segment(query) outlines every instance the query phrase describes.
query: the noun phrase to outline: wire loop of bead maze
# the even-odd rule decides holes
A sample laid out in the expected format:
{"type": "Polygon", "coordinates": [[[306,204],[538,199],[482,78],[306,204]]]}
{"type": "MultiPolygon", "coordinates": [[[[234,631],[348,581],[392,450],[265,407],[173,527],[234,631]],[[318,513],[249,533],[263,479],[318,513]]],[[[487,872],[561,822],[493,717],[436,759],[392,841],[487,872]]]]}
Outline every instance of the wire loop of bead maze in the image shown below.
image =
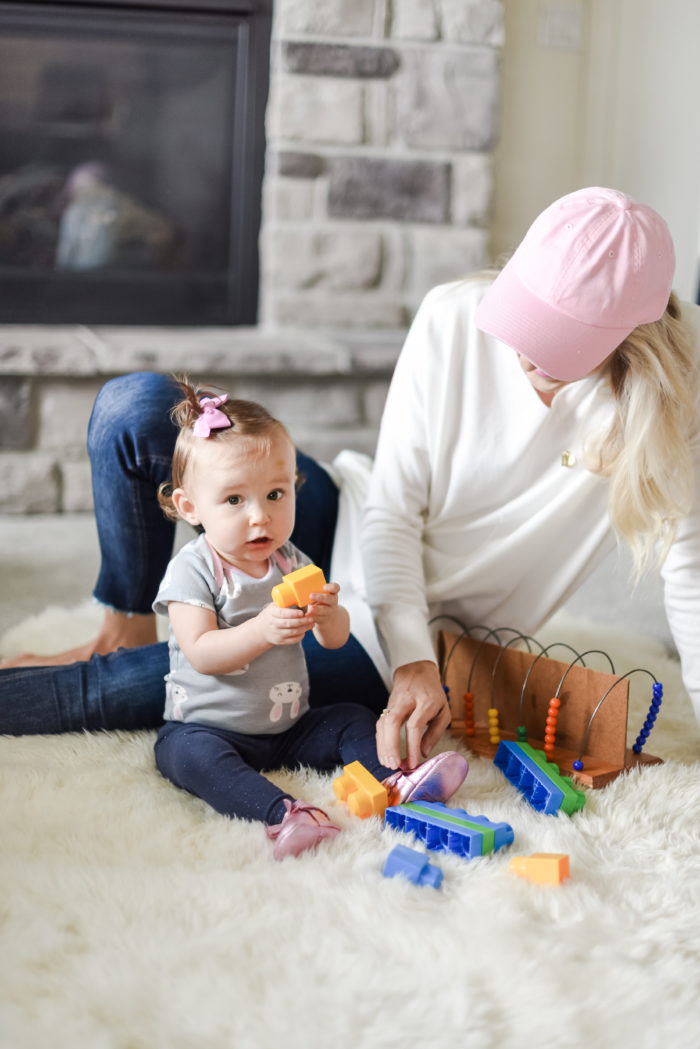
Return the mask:
{"type": "Polygon", "coordinates": [[[451,730],[472,752],[493,758],[501,739],[517,740],[542,749],[561,771],[588,787],[602,787],[626,770],[640,764],[658,764],[661,759],[641,752],[661,705],[662,686],[648,669],[638,668],[617,676],[611,657],[599,648],[580,653],[565,642],[555,642],[545,647],[538,641],[512,627],[491,628],[479,625],[467,628],[453,617],[444,617],[462,628],[458,635],[444,629],[437,634],[442,681],[453,712],[451,730]],[[653,679],[653,697],[647,718],[633,748],[627,748],[627,723],[629,699],[629,677],[640,671],[653,679]],[[610,673],[586,666],[585,656],[600,655],[609,663],[610,673]],[[567,663],[551,658],[548,653],[556,647],[567,648],[574,658],[567,663]],[[503,635],[514,635],[504,642],[503,635]]]}

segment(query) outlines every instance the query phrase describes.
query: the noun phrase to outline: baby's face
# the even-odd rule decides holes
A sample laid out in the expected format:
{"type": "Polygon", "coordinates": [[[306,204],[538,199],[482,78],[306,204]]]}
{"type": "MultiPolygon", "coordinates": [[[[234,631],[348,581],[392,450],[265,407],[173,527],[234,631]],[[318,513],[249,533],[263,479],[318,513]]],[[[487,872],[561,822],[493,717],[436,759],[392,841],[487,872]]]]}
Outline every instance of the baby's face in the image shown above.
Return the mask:
{"type": "Polygon", "coordinates": [[[281,433],[271,439],[269,452],[262,452],[254,443],[245,438],[228,442],[202,441],[185,482],[199,521],[203,526],[210,543],[224,560],[250,575],[260,579],[267,573],[269,556],[289,539],[294,525],[296,462],[295,449],[287,437],[281,433]]]}

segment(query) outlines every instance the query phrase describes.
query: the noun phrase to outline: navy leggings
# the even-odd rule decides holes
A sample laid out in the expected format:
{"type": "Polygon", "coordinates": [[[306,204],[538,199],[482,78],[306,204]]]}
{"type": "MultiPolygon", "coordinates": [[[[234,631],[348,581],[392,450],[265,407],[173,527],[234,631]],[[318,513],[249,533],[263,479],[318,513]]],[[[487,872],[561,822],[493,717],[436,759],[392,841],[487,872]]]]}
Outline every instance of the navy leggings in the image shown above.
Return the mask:
{"type": "Polygon", "coordinates": [[[273,824],[280,822],[285,813],[284,799],[295,800],[262,775],[260,771],[301,766],[327,771],[357,760],[380,781],[392,772],[378,762],[375,739],[375,716],[366,708],[358,704],[344,703],[308,711],[286,733],[247,735],[199,723],[168,722],[159,732],[155,746],[156,763],[162,774],[176,785],[203,799],[221,814],[273,824]]]}

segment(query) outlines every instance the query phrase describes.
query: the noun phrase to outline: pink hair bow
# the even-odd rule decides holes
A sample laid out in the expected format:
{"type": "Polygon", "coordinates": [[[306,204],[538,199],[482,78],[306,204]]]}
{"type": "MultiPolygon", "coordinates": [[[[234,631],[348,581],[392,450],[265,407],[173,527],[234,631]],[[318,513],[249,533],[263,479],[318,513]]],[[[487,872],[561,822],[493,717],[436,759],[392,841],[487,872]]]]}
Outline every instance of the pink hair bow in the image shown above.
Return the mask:
{"type": "Polygon", "coordinates": [[[200,403],[203,412],[197,419],[193,427],[193,432],[195,436],[208,438],[213,430],[232,427],[232,421],[227,415],[218,409],[218,405],[226,402],[228,398],[227,393],[214,398],[206,397],[201,398],[200,403]]]}

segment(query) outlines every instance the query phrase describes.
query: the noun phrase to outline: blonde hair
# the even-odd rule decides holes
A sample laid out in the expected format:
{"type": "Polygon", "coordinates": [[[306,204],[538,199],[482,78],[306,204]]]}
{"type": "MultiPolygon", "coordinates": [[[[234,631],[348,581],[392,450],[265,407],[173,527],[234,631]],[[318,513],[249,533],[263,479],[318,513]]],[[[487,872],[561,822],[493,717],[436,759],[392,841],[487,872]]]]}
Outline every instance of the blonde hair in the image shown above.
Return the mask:
{"type": "Polygon", "coordinates": [[[690,439],[696,429],[696,410],[700,377],[691,337],[682,321],[680,303],[672,292],[666,311],[658,321],[637,327],[616,350],[606,366],[615,406],[614,420],[608,430],[588,436],[585,447],[585,465],[593,472],[610,480],[609,513],[614,530],[629,544],[632,552],[634,573],[637,580],[650,563],[661,566],[675,537],[679,521],[689,513],[693,494],[693,467],[690,450],[690,439]]]}
{"type": "Polygon", "coordinates": [[[274,438],[284,437],[294,447],[290,435],[282,423],[271,415],[264,407],[256,402],[239,399],[228,399],[216,406],[231,422],[231,426],[212,430],[207,438],[194,435],[193,428],[203,412],[201,398],[221,396],[222,391],[193,385],[188,378],[175,376],[175,380],[183,394],[182,399],[175,404],[170,413],[171,419],[179,429],[173,454],[170,481],[160,484],[157,495],[159,504],[166,516],[174,522],[180,519],[172,498],[173,491],[183,486],[186,473],[203,442],[219,442],[246,441],[251,452],[263,456],[269,454],[274,438]]]}
{"type": "MultiPolygon", "coordinates": [[[[637,582],[650,565],[660,568],[676,536],[679,521],[690,512],[694,491],[690,440],[697,428],[697,405],[700,394],[700,366],[689,331],[682,320],[680,303],[675,293],[671,292],[666,310],[658,321],[636,327],[616,349],[606,367],[615,406],[614,420],[608,429],[586,436],[584,464],[592,472],[609,480],[609,516],[614,530],[631,548],[634,578],[637,582]]],[[[497,264],[469,275],[470,280],[495,280],[507,259],[503,257],[497,264]]]]}

